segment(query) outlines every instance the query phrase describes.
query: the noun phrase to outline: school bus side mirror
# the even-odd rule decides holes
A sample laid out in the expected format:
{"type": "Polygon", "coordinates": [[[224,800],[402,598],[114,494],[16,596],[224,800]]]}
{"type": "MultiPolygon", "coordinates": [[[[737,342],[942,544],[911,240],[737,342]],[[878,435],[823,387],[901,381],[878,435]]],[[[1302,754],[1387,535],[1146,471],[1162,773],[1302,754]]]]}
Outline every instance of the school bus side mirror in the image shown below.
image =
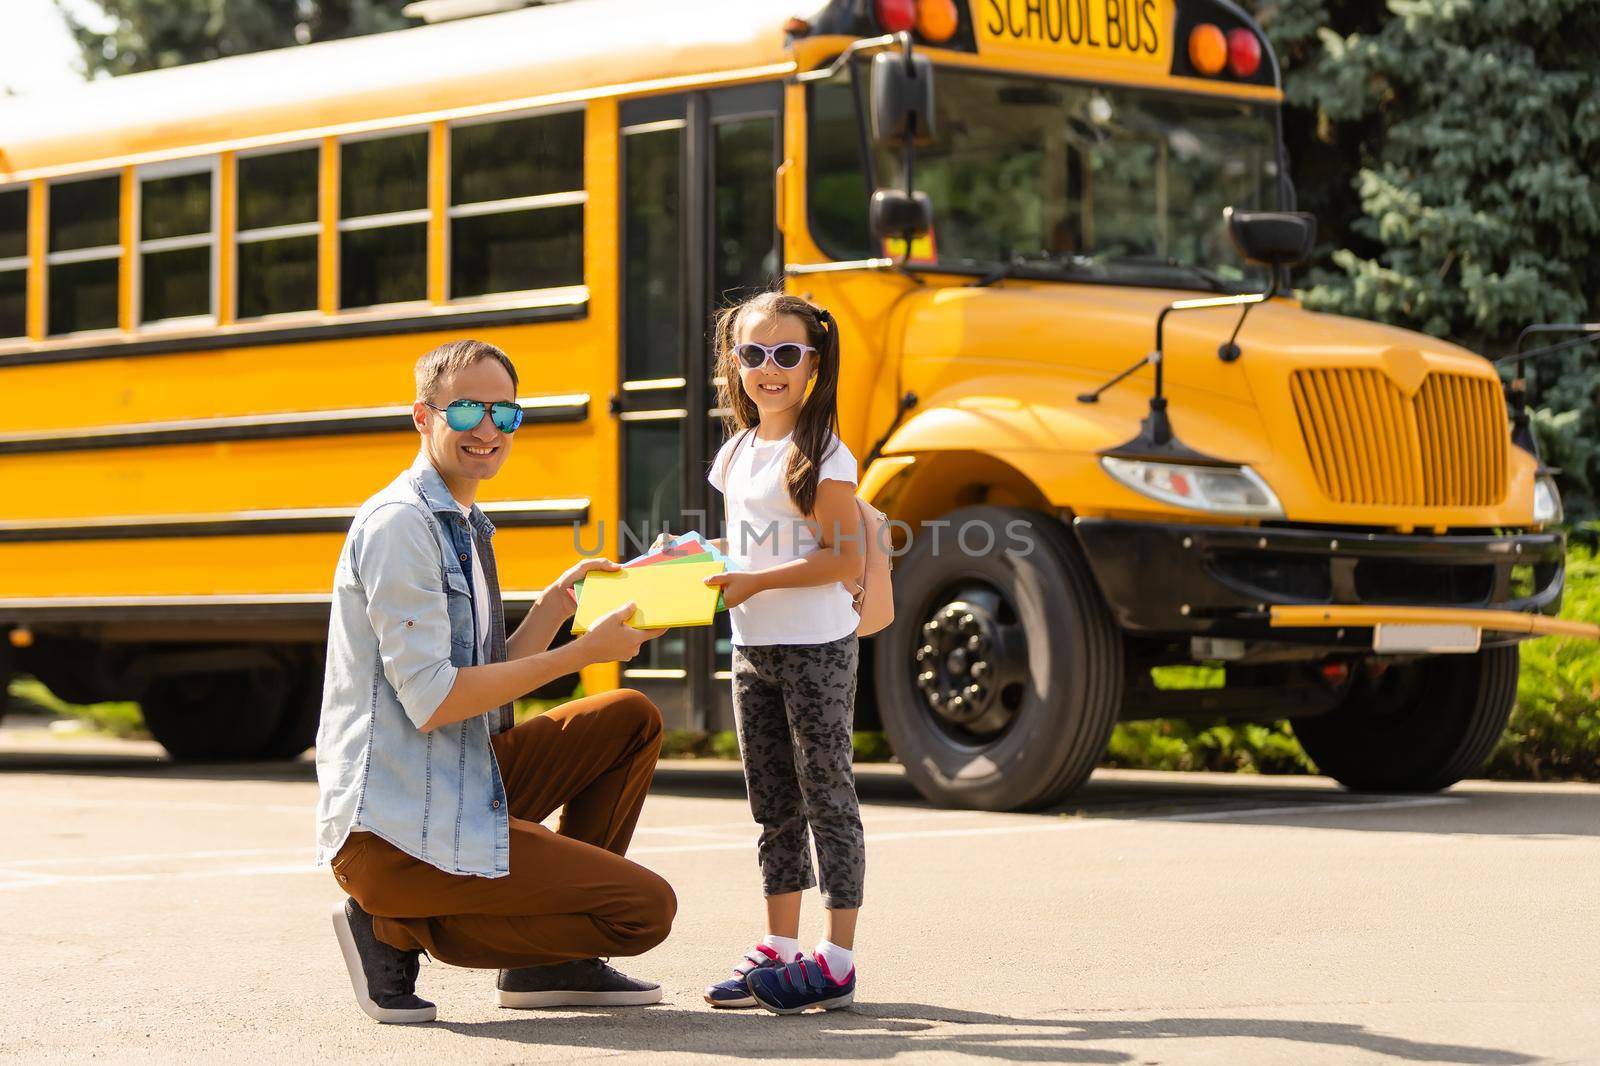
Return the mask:
{"type": "Polygon", "coordinates": [[[932,224],[932,209],[928,196],[921,192],[911,194],[899,189],[888,188],[875,191],[871,200],[869,217],[871,230],[875,241],[898,240],[910,241],[928,234],[932,224]]]}
{"type": "Polygon", "coordinates": [[[934,135],[933,67],[926,56],[884,51],[873,57],[871,68],[871,119],[873,136],[877,144],[886,148],[902,148],[909,144],[927,144],[934,135]]]}
{"type": "Polygon", "coordinates": [[[1301,212],[1237,212],[1229,207],[1224,209],[1224,216],[1230,237],[1238,250],[1246,259],[1279,268],[1291,267],[1309,259],[1316,238],[1316,219],[1312,214],[1301,212]]]}

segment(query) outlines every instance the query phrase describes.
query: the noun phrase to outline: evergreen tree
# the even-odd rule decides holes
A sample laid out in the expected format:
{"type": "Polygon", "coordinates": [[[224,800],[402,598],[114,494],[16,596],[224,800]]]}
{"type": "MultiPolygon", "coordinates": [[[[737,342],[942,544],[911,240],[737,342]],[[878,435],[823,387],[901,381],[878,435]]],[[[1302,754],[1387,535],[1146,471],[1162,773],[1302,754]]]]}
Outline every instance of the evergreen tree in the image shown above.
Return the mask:
{"type": "MultiPolygon", "coordinates": [[[[1460,342],[1488,355],[1506,352],[1522,326],[1539,321],[1582,321],[1600,299],[1600,65],[1600,4],[1592,0],[1390,0],[1383,5],[1342,0],[1256,0],[1254,7],[1284,61],[1287,104],[1285,130],[1302,208],[1318,213],[1325,243],[1319,261],[1304,278],[1307,306],[1399,324],[1460,342]]],[[[1565,468],[1569,515],[1593,516],[1600,480],[1600,349],[1596,344],[1540,366],[1538,424],[1548,460],[1565,468]]]]}
{"type": "Polygon", "coordinates": [[[80,21],[58,1],[57,6],[81,48],[86,74],[125,74],[252,52],[384,31],[416,24],[399,13],[406,0],[138,0],[94,0],[116,24],[109,32],[99,32],[80,21]]]}

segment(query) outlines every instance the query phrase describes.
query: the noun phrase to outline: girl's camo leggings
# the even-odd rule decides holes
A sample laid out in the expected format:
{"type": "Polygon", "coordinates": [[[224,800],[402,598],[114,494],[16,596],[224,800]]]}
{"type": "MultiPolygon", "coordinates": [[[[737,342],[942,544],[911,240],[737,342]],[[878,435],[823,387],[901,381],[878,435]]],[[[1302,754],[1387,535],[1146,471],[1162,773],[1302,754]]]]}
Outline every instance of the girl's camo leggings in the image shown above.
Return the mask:
{"type": "Polygon", "coordinates": [[[735,646],[732,653],[734,710],[752,815],[761,826],[758,851],[766,896],[805,890],[817,883],[812,869],[809,836],[815,837],[825,908],[847,909],[861,906],[865,865],[864,836],[854,783],[851,742],[859,650],[856,634],[819,645],[735,646]]]}

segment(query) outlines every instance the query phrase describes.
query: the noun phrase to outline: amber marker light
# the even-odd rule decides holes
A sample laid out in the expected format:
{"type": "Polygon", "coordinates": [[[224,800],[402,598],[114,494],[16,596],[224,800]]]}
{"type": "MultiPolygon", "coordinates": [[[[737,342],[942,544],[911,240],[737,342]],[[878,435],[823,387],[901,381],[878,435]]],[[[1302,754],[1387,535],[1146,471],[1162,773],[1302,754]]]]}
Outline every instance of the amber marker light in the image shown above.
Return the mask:
{"type": "Polygon", "coordinates": [[[916,23],[917,15],[915,0],[876,0],[875,7],[877,21],[883,33],[894,33],[911,30],[916,23]]]}
{"type": "Polygon", "coordinates": [[[953,37],[958,27],[959,17],[954,0],[918,0],[915,24],[916,32],[927,41],[934,43],[943,43],[953,37]]]}
{"type": "Polygon", "coordinates": [[[1222,31],[1215,24],[1205,23],[1197,26],[1192,30],[1188,43],[1189,59],[1194,68],[1203,75],[1211,76],[1221,73],[1228,59],[1228,43],[1222,31]]]}
{"type": "Polygon", "coordinates": [[[1256,35],[1247,29],[1237,28],[1227,32],[1227,52],[1229,69],[1237,77],[1248,78],[1254,75],[1260,67],[1261,57],[1261,45],[1256,35]]]}

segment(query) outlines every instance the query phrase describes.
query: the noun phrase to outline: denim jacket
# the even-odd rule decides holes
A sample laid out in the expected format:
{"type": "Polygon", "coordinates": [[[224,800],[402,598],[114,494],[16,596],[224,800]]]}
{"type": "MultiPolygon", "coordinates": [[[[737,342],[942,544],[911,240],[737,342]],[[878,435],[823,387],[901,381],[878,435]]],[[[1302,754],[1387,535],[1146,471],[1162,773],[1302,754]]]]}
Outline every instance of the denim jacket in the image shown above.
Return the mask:
{"type": "Polygon", "coordinates": [[[411,467],[361,507],[353,521],[335,571],[323,700],[316,749],[319,801],[317,810],[318,866],[332,860],[352,829],[369,830],[412,856],[450,873],[497,877],[509,874],[509,826],[505,791],[489,738],[514,724],[510,705],[425,733],[421,729],[453,688],[458,669],[480,660],[473,595],[490,596],[489,662],[505,660],[504,617],[490,540],[494,527],[475,505],[469,523],[424,453],[411,467]],[[488,590],[473,590],[470,546],[477,544],[488,590]]]}

